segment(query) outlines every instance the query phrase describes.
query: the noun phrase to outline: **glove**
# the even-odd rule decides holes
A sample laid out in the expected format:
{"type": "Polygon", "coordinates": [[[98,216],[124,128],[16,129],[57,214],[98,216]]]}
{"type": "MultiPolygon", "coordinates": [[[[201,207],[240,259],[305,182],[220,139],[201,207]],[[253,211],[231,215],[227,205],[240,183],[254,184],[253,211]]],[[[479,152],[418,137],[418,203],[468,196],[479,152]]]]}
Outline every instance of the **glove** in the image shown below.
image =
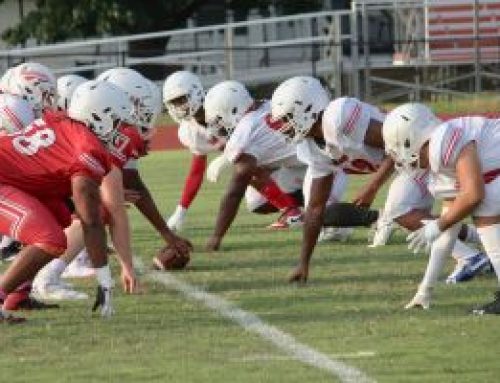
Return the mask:
{"type": "Polygon", "coordinates": [[[212,160],[207,168],[207,172],[206,174],[207,180],[214,183],[217,182],[217,181],[221,174],[224,169],[230,165],[230,163],[223,154],[221,154],[213,160],[212,160]]]}
{"type": "Polygon", "coordinates": [[[111,288],[106,288],[100,285],[98,285],[96,294],[96,298],[92,310],[94,312],[100,308],[100,312],[102,317],[107,318],[111,317],[114,314],[114,310],[112,306],[111,299],[111,288]]]}
{"type": "Polygon", "coordinates": [[[414,308],[421,308],[427,311],[430,307],[431,297],[431,291],[428,289],[422,291],[419,289],[413,298],[405,307],[406,310],[414,308]]]}
{"type": "Polygon", "coordinates": [[[409,242],[408,249],[413,251],[414,254],[418,253],[424,248],[429,251],[434,241],[440,236],[442,232],[438,225],[438,220],[436,219],[434,220],[421,220],[424,226],[417,230],[411,233],[407,236],[406,241],[409,242]]]}
{"type": "Polygon", "coordinates": [[[167,225],[171,231],[177,232],[181,231],[185,218],[187,211],[188,210],[183,207],[179,205],[178,205],[175,211],[170,217],[167,222],[167,225]]]}

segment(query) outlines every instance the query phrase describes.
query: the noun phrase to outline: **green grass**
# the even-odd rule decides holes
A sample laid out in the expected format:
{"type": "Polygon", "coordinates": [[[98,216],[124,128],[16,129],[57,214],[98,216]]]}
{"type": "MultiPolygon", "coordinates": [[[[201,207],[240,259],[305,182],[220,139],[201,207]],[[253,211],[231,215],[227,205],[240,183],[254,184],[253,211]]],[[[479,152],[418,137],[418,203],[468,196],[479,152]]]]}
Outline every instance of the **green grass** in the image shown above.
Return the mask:
{"type": "MultiPolygon", "coordinates": [[[[424,256],[415,257],[406,250],[401,232],[391,245],[378,249],[367,249],[366,230],[358,230],[349,242],[344,244],[320,244],[314,256],[309,285],[301,288],[287,284],[285,280],[298,255],[301,232],[268,232],[264,227],[276,217],[250,215],[243,206],[219,253],[204,253],[203,246],[212,228],[226,178],[218,185],[206,184],[190,210],[184,234],[193,241],[196,250],[189,271],[176,273],[179,278],[223,297],[296,337],[299,341],[355,366],[380,382],[497,382],[500,376],[498,318],[475,318],[466,313],[476,303],[484,301],[495,287],[494,278],[485,276],[459,286],[447,286],[442,283],[436,288],[434,306],[430,312],[405,311],[401,308],[413,295],[426,263],[424,256]],[[348,355],[366,351],[366,356],[354,357],[348,355]]],[[[286,358],[270,344],[196,303],[190,301],[158,284],[145,282],[146,293],[139,296],[125,296],[116,288],[116,316],[108,321],[90,315],[91,302],[65,303],[60,310],[31,313],[25,326],[0,328],[0,382],[265,382],[323,382],[336,381],[327,373],[286,358]]],[[[173,212],[183,177],[189,162],[187,152],[154,153],[142,161],[141,170],[163,212],[173,212]]],[[[131,210],[135,253],[148,265],[161,243],[154,231],[135,210],[131,210]]],[[[351,178],[350,196],[361,183],[361,179],[351,178]]],[[[92,294],[93,282],[77,284],[92,294]]]]}

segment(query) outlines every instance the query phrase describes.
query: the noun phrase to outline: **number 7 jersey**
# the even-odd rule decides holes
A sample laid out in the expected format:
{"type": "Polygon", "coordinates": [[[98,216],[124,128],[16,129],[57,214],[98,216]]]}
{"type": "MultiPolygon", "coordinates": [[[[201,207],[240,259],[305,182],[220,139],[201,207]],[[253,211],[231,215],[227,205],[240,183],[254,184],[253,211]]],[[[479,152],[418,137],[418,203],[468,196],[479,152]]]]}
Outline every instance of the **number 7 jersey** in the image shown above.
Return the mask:
{"type": "Polygon", "coordinates": [[[102,179],[111,169],[111,160],[107,150],[94,134],[84,125],[59,114],[48,113],[31,124],[23,131],[0,137],[0,183],[15,187],[41,199],[52,198],[65,198],[71,196],[71,179],[76,176],[81,175],[91,178],[100,183],[102,179]]]}

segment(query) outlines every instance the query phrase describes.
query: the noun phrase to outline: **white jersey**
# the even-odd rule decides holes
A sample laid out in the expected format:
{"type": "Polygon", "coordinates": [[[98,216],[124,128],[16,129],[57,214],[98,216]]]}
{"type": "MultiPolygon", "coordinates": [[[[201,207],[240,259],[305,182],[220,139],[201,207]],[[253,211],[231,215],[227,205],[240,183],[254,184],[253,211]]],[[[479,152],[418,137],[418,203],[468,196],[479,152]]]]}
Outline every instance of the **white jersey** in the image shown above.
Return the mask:
{"type": "Polygon", "coordinates": [[[194,118],[192,118],[181,121],[178,131],[178,138],[183,145],[190,150],[190,152],[196,155],[205,155],[209,153],[214,152],[220,149],[222,145],[221,141],[209,133],[206,128],[198,123],[194,118]]]}
{"type": "Polygon", "coordinates": [[[489,119],[482,117],[463,117],[448,121],[438,126],[431,136],[429,146],[429,159],[431,171],[431,176],[429,188],[435,197],[442,198],[453,198],[459,190],[456,175],[456,166],[459,155],[463,148],[470,142],[475,142],[485,184],[485,197],[479,206],[475,208],[473,214],[477,216],[492,216],[500,214],[500,156],[497,151],[500,146],[500,119],[489,119]]]}
{"type": "Polygon", "coordinates": [[[296,150],[295,145],[288,142],[284,136],[273,128],[270,122],[270,106],[269,102],[265,102],[257,109],[246,114],[239,122],[226,144],[224,155],[230,162],[234,163],[242,153],[248,154],[256,158],[258,166],[273,168],[284,166],[296,166],[298,162],[296,155],[296,150]]]}
{"type": "Polygon", "coordinates": [[[429,146],[429,154],[430,166],[433,173],[438,174],[444,174],[452,178],[456,178],[455,168],[458,157],[464,146],[473,141],[476,143],[480,163],[483,174],[487,174],[492,171],[500,169],[500,157],[499,153],[500,141],[500,119],[489,119],[482,117],[463,117],[448,121],[440,125],[432,134],[429,146]]]}
{"type": "Polygon", "coordinates": [[[297,145],[297,157],[309,166],[313,178],[320,178],[333,173],[338,166],[348,174],[367,174],[375,172],[384,158],[385,154],[383,149],[369,147],[363,143],[371,118],[383,122],[385,117],[377,108],[356,99],[343,97],[335,100],[328,105],[323,114],[322,121],[322,129],[325,142],[321,143],[311,138],[307,138],[297,145]]]}

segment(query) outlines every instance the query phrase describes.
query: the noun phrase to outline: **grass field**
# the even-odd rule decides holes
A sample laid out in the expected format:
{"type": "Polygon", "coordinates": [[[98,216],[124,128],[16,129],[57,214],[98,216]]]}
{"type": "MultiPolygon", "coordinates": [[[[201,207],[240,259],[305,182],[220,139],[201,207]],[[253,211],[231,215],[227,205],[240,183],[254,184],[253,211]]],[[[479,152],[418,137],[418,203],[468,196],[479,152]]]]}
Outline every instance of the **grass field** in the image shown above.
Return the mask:
{"type": "MultiPolygon", "coordinates": [[[[219,253],[204,253],[203,248],[213,224],[226,178],[217,185],[205,184],[189,213],[185,235],[193,241],[196,249],[189,271],[174,273],[180,279],[222,297],[324,354],[362,370],[369,377],[380,382],[498,382],[500,378],[498,317],[471,317],[466,311],[474,304],[488,300],[495,286],[494,278],[485,276],[459,286],[448,286],[442,283],[436,288],[434,307],[428,312],[402,310],[403,306],[413,295],[426,263],[425,257],[410,255],[403,243],[403,235],[399,233],[391,245],[374,250],[367,248],[367,230],[359,230],[347,244],[321,244],[315,253],[309,284],[305,287],[290,286],[285,280],[298,255],[301,232],[269,232],[264,227],[276,217],[261,217],[249,214],[243,206],[219,253]]],[[[181,294],[144,279],[145,294],[125,297],[118,288],[115,297],[117,313],[111,320],[103,320],[90,314],[91,302],[65,303],[62,309],[28,314],[29,320],[24,326],[0,328],[0,382],[201,382],[329,382],[338,380],[329,373],[293,360],[264,339],[250,333],[197,302],[186,300],[181,294]]],[[[171,212],[175,206],[180,185],[189,162],[187,152],[154,153],[142,161],[141,170],[163,212],[171,212]]],[[[147,266],[161,243],[152,229],[136,211],[131,210],[135,252],[147,266]]],[[[75,282],[93,295],[94,282],[75,282]]],[[[351,195],[362,180],[353,178],[349,190],[351,195]]]]}

